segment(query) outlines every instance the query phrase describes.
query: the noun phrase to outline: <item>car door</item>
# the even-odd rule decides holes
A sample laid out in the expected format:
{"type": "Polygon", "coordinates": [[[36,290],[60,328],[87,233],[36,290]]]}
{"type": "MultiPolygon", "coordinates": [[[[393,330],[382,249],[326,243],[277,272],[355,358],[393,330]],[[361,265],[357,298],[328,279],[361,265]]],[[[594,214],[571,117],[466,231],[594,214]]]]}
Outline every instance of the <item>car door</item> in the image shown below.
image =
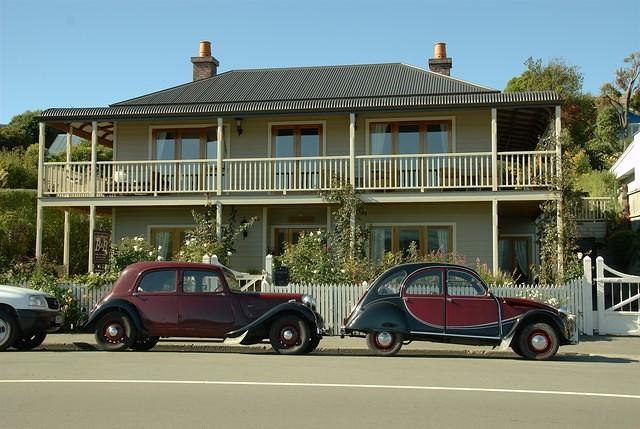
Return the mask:
{"type": "Polygon", "coordinates": [[[424,333],[438,335],[443,335],[445,328],[445,314],[444,291],[443,283],[444,271],[443,267],[432,267],[420,270],[413,274],[405,281],[401,294],[404,304],[409,314],[409,330],[415,333],[424,333]]]}
{"type": "Polygon", "coordinates": [[[466,270],[449,267],[446,271],[446,305],[445,309],[446,319],[446,335],[487,338],[496,338],[500,336],[499,319],[499,304],[496,298],[488,293],[486,286],[477,276],[466,270]]]}
{"type": "Polygon", "coordinates": [[[229,290],[225,288],[223,276],[218,270],[194,269],[186,269],[181,271],[181,292],[179,296],[179,330],[181,336],[187,336],[221,338],[234,328],[235,316],[229,290]]]}
{"type": "Polygon", "coordinates": [[[152,336],[175,336],[177,333],[177,313],[178,308],[177,295],[177,270],[173,269],[156,269],[158,270],[148,271],[143,274],[132,294],[131,301],[136,307],[141,316],[144,325],[148,332],[152,336]]]}

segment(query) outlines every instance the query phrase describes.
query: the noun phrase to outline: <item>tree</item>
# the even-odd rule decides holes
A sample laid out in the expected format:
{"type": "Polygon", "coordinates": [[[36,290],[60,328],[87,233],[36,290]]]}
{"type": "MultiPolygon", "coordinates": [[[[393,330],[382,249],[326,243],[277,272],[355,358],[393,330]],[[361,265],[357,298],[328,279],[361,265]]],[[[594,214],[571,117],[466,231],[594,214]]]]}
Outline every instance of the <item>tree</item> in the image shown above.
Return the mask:
{"type": "Polygon", "coordinates": [[[633,99],[634,103],[640,88],[640,50],[631,54],[623,60],[629,66],[621,68],[616,70],[614,83],[605,83],[601,89],[601,94],[616,110],[618,114],[618,120],[624,136],[627,136],[628,130],[628,115],[633,99]]]}
{"type": "Polygon", "coordinates": [[[616,110],[610,106],[606,106],[598,111],[593,137],[588,141],[585,147],[587,153],[589,157],[592,168],[596,170],[607,169],[611,167],[617,156],[620,154],[621,148],[619,137],[621,130],[616,110]]]}
{"type": "MultiPolygon", "coordinates": [[[[39,139],[39,126],[36,117],[42,113],[39,109],[34,111],[26,111],[18,115],[14,116],[6,127],[0,128],[0,148],[4,148],[11,149],[17,147],[25,148],[32,144],[37,143],[39,139]]],[[[53,141],[58,133],[50,127],[46,129],[45,140],[45,144],[48,145],[53,141]]]]}
{"type": "Polygon", "coordinates": [[[510,79],[505,88],[505,92],[540,91],[556,91],[563,100],[562,117],[563,127],[569,130],[572,144],[578,147],[583,147],[585,143],[592,138],[592,125],[595,121],[597,113],[594,98],[587,94],[582,94],[583,77],[577,66],[567,65],[562,59],[551,59],[545,66],[541,59],[535,59],[531,57],[524,63],[528,67],[521,75],[510,79]]]}

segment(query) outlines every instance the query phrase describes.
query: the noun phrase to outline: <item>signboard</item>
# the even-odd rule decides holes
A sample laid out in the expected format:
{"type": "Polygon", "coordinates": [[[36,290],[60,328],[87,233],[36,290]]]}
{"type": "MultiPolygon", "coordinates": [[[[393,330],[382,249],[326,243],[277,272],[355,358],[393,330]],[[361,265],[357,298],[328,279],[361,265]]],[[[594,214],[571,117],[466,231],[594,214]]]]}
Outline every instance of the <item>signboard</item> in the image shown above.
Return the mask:
{"type": "Polygon", "coordinates": [[[110,232],[106,231],[94,231],[93,239],[94,241],[94,249],[93,258],[94,272],[104,272],[109,258],[109,252],[111,245],[111,236],[110,232]]]}

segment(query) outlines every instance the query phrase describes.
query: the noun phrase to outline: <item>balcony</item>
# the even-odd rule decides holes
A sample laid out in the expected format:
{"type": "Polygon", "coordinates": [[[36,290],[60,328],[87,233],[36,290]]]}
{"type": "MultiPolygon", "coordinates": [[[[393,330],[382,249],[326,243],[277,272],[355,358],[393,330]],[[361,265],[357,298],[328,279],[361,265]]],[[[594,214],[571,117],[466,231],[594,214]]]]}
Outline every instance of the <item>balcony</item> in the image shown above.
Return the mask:
{"type": "Polygon", "coordinates": [[[492,152],[396,155],[377,155],[355,156],[352,174],[350,156],[337,156],[294,158],[265,158],[223,159],[218,169],[218,160],[132,161],[113,161],[97,162],[94,176],[91,162],[45,162],[43,169],[43,196],[64,198],[83,197],[109,197],[134,195],[193,194],[210,193],[214,194],[303,193],[312,194],[335,187],[335,180],[353,183],[356,190],[363,192],[402,191],[412,192],[487,190],[497,190],[519,190],[554,189],[557,170],[555,151],[522,151],[518,152],[498,152],[495,161],[495,176],[492,152]]]}

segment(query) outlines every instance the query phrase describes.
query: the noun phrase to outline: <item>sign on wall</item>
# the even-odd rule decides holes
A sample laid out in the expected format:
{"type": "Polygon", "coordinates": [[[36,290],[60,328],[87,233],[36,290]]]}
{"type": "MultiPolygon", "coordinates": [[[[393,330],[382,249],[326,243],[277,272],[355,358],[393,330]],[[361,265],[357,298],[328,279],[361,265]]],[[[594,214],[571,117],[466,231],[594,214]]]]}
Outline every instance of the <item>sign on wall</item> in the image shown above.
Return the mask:
{"type": "Polygon", "coordinates": [[[111,245],[111,236],[110,232],[106,231],[94,231],[93,239],[94,241],[94,249],[93,258],[94,272],[104,272],[106,268],[106,264],[108,263],[109,254],[109,250],[111,245]]]}

